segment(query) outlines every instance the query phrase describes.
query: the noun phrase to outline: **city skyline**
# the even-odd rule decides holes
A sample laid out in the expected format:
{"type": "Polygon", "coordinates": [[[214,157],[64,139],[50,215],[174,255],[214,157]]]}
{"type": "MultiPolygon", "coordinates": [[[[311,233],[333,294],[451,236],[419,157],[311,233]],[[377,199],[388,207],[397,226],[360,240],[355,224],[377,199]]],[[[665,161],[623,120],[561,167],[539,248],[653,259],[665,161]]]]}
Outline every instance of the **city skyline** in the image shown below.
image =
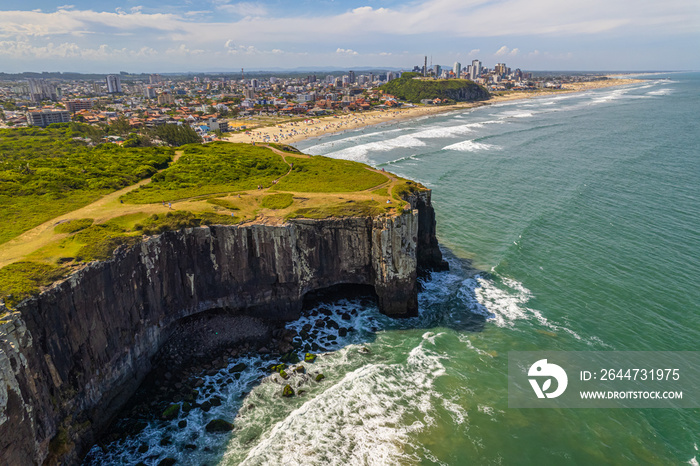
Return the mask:
{"type": "Polygon", "coordinates": [[[0,72],[65,71],[112,73],[121,70],[136,72],[237,71],[241,68],[264,69],[310,67],[348,69],[367,67],[402,67],[421,62],[427,53],[433,64],[469,63],[476,58],[486,63],[509,61],[524,69],[589,70],[667,70],[700,68],[700,50],[693,46],[700,40],[700,9],[694,1],[676,0],[667,3],[595,0],[584,5],[555,3],[549,0],[495,2],[443,0],[414,2],[367,0],[363,2],[303,1],[292,6],[279,0],[259,2],[239,2],[224,0],[176,0],[167,6],[150,1],[92,2],[81,0],[57,7],[46,0],[31,1],[23,10],[0,9],[0,72]]]}

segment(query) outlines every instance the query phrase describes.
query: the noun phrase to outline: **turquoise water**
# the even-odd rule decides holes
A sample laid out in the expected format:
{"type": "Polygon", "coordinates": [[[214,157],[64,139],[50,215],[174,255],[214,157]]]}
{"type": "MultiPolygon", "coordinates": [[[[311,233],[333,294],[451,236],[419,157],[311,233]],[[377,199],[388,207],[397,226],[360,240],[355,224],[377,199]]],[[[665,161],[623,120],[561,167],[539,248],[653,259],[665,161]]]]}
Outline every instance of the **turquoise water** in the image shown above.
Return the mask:
{"type": "MultiPolygon", "coordinates": [[[[344,338],[325,328],[314,339],[328,350],[306,371],[327,376],[321,383],[294,381],[308,392],[288,400],[279,396],[282,381],[273,376],[260,379],[261,368],[270,362],[247,357],[248,368],[235,383],[227,383],[225,373],[207,378],[201,401],[215,392],[225,403],[206,414],[193,409],[186,430],[155,421],[137,437],[94,452],[95,463],[156,463],[167,455],[187,464],[696,464],[700,439],[700,410],[636,409],[508,409],[507,404],[507,353],[516,350],[697,350],[700,339],[700,151],[700,74],[647,75],[642,84],[519,101],[354,131],[297,144],[305,152],[362,161],[423,183],[432,189],[440,240],[452,270],[431,275],[419,297],[420,317],[398,321],[384,318],[373,305],[359,301],[341,301],[323,305],[337,322],[357,329],[344,338]],[[200,435],[203,425],[214,417],[234,418],[235,430],[231,435],[200,435]],[[173,438],[173,445],[159,446],[165,432],[173,438]],[[350,322],[341,320],[340,313],[357,311],[350,322]],[[148,453],[136,453],[137,446],[148,444],[148,453]],[[186,442],[197,446],[193,451],[182,448],[186,442]]],[[[308,316],[288,325],[298,329],[317,318],[308,316]]]]}

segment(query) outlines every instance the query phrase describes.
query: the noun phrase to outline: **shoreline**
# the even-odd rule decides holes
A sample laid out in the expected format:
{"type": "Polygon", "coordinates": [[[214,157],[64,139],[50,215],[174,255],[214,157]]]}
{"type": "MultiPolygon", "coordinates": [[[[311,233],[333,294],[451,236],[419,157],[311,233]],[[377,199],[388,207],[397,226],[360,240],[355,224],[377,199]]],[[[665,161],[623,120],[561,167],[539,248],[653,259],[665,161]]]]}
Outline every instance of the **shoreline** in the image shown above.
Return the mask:
{"type": "Polygon", "coordinates": [[[620,86],[644,81],[637,79],[617,79],[565,84],[561,90],[515,91],[505,95],[496,95],[487,101],[467,102],[444,106],[420,106],[391,110],[373,110],[361,113],[352,113],[345,115],[335,115],[318,118],[280,124],[239,133],[223,139],[230,142],[247,143],[273,143],[292,144],[307,140],[391,122],[417,118],[500,103],[546,96],[584,92],[589,90],[620,86]]]}

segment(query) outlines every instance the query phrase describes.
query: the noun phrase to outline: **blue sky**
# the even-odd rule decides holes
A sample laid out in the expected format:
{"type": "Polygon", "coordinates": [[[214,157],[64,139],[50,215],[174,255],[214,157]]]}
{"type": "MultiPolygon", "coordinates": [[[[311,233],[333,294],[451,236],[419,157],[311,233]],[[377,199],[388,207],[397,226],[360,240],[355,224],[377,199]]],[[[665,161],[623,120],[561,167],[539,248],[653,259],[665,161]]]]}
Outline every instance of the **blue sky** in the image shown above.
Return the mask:
{"type": "Polygon", "coordinates": [[[478,57],[489,68],[498,62],[529,70],[700,70],[700,0],[590,0],[583,2],[560,0],[366,0],[362,1],[308,0],[286,1],[184,0],[156,1],[148,0],[76,0],[63,5],[45,0],[18,2],[2,0],[0,4],[0,71],[72,71],[106,73],[111,72],[238,71],[242,68],[253,69],[316,67],[358,68],[363,66],[409,68],[422,62],[424,54],[432,58],[432,63],[450,66],[456,61],[465,64],[478,57]]]}

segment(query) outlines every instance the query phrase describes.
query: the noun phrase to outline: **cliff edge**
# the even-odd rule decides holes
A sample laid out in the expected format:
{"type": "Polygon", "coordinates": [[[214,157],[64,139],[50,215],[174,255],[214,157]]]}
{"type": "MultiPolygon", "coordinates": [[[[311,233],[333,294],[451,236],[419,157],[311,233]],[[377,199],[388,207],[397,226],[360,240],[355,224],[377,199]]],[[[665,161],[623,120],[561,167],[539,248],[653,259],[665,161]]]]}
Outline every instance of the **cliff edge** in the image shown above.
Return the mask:
{"type": "Polygon", "coordinates": [[[75,463],[122,404],[129,398],[151,368],[151,360],[182,319],[213,309],[224,309],[231,313],[276,321],[298,318],[306,293],[341,284],[373,286],[378,297],[380,310],[390,316],[409,317],[417,314],[417,275],[423,271],[446,268],[435,237],[435,219],[428,190],[404,196],[409,205],[401,214],[366,217],[291,220],[281,225],[209,226],[168,232],[148,238],[134,246],[117,248],[111,260],[94,262],[39,295],[22,302],[0,322],[0,464],[75,463]]]}

